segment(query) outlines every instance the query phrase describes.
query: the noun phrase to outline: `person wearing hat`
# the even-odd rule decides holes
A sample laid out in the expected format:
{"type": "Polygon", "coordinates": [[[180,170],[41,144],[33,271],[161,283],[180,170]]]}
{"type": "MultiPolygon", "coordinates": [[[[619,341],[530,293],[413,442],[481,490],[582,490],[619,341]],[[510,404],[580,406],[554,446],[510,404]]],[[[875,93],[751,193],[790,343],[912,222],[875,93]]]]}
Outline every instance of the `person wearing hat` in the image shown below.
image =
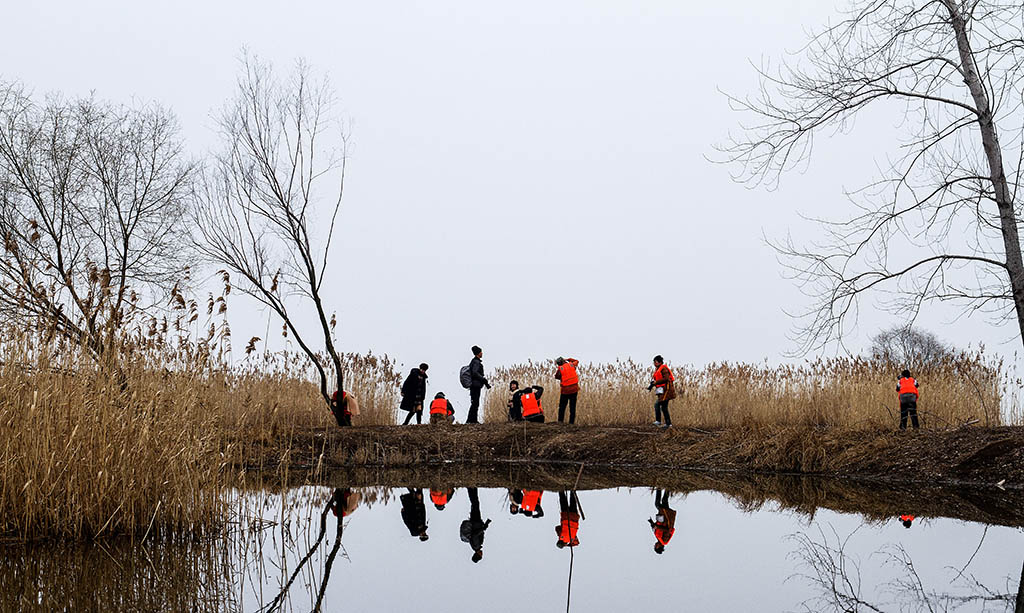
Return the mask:
{"type": "Polygon", "coordinates": [[[561,383],[558,410],[558,422],[564,422],[566,408],[569,407],[569,424],[574,424],[579,389],[577,368],[580,361],[570,358],[558,357],[555,362],[557,367],[555,377],[561,383]]]}
{"type": "Polygon", "coordinates": [[[917,380],[912,378],[909,370],[903,370],[897,384],[897,388],[900,406],[900,422],[899,427],[902,431],[906,429],[908,416],[911,418],[912,424],[914,429],[919,429],[919,423],[917,409],[917,402],[919,395],[919,386],[917,380]]]}
{"type": "Polygon", "coordinates": [[[481,391],[485,387],[490,390],[490,385],[484,374],[484,368],[482,362],[483,350],[478,346],[474,345],[471,349],[473,357],[469,365],[469,371],[471,379],[470,388],[470,405],[466,420],[466,424],[478,424],[478,411],[480,404],[481,391]]]}
{"type": "Polygon", "coordinates": [[[430,425],[450,424],[454,424],[454,408],[451,402],[447,400],[443,392],[438,392],[430,405],[430,425]]]}
{"type": "Polygon", "coordinates": [[[472,487],[467,489],[471,506],[469,518],[460,523],[460,539],[464,542],[469,544],[473,551],[471,559],[473,563],[478,563],[483,557],[484,533],[491,523],[490,519],[483,521],[481,511],[477,488],[472,487]]]}
{"type": "Polygon", "coordinates": [[[421,424],[423,408],[426,392],[427,370],[429,366],[425,363],[421,363],[418,368],[412,368],[401,389],[401,401],[400,408],[408,413],[403,425],[408,425],[415,415],[417,425],[421,424]]]}

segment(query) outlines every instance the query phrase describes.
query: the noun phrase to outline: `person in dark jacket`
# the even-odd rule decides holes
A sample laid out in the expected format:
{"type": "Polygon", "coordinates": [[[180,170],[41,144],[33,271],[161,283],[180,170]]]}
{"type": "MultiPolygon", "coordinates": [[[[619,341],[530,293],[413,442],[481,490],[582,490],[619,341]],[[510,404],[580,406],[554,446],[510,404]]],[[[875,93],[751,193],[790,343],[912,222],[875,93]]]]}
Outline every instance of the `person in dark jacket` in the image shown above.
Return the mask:
{"type": "Polygon", "coordinates": [[[509,386],[509,395],[507,403],[508,415],[509,422],[515,422],[522,421],[521,406],[517,409],[514,400],[515,395],[519,388],[518,380],[511,380],[509,386]]]}
{"type": "Polygon", "coordinates": [[[462,541],[468,543],[473,550],[472,561],[475,563],[479,562],[483,556],[482,548],[484,540],[484,533],[491,523],[490,519],[483,521],[482,518],[477,488],[468,488],[468,493],[470,500],[471,506],[469,519],[463,521],[460,526],[460,537],[462,541]]]}
{"type": "Polygon", "coordinates": [[[512,516],[518,514],[524,497],[523,490],[520,489],[516,490],[511,489],[508,491],[510,502],[510,506],[509,511],[512,516]]]}
{"type": "Polygon", "coordinates": [[[470,406],[468,411],[466,424],[479,424],[478,413],[480,402],[480,397],[482,388],[490,389],[490,385],[484,374],[484,368],[482,362],[482,357],[483,353],[480,347],[474,345],[471,349],[474,356],[470,363],[470,374],[472,379],[470,387],[470,406]]]}
{"type": "Polygon", "coordinates": [[[533,393],[539,405],[544,391],[542,386],[536,385],[523,387],[512,394],[512,414],[518,416],[517,421],[528,421],[538,423],[544,423],[544,416],[542,407],[540,413],[525,417],[523,415],[522,395],[533,393]]]}
{"type": "Polygon", "coordinates": [[[919,428],[919,423],[917,409],[917,403],[919,395],[919,385],[916,379],[912,377],[909,370],[903,370],[896,386],[900,405],[900,420],[899,429],[906,430],[908,415],[911,419],[914,430],[919,428]]]}
{"type": "Polygon", "coordinates": [[[408,413],[403,425],[408,425],[415,414],[417,425],[422,423],[423,404],[426,394],[426,385],[428,364],[424,363],[411,370],[401,389],[402,398],[400,408],[408,413]]]}
{"type": "Polygon", "coordinates": [[[426,518],[426,512],[422,488],[407,488],[408,492],[400,496],[401,506],[402,504],[401,514],[403,521],[410,532],[410,536],[418,536],[421,542],[428,540],[426,518]]]}

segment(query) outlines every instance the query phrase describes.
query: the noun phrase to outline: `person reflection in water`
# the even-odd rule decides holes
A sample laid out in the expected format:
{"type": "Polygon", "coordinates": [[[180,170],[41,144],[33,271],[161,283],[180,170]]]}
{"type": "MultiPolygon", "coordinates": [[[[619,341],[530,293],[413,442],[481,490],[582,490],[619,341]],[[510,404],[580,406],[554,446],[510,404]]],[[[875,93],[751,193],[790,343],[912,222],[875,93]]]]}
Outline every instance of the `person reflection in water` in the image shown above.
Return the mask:
{"type": "Polygon", "coordinates": [[[511,515],[515,515],[519,513],[523,498],[523,490],[514,490],[510,489],[508,492],[510,502],[509,507],[509,511],[511,515]]]}
{"type": "Polygon", "coordinates": [[[349,516],[354,513],[358,506],[360,501],[360,496],[358,492],[354,492],[349,488],[336,488],[329,504],[332,513],[341,520],[349,516]]]}
{"type": "Polygon", "coordinates": [[[899,515],[899,519],[902,523],[904,527],[908,529],[911,528],[915,517],[914,515],[899,515]]]}
{"type": "Polygon", "coordinates": [[[676,511],[670,508],[670,492],[666,489],[663,494],[661,489],[655,490],[655,506],[657,510],[655,518],[649,518],[649,523],[653,530],[656,541],[654,545],[654,551],[658,554],[662,554],[675,532],[674,526],[676,517],[676,511]]]}
{"type": "Polygon", "coordinates": [[[460,526],[460,537],[462,541],[468,543],[473,550],[473,554],[471,558],[474,563],[478,563],[483,557],[483,551],[484,533],[492,521],[489,519],[485,521],[482,518],[477,488],[474,487],[467,490],[471,506],[469,519],[463,521],[460,526]]]}
{"type": "Polygon", "coordinates": [[[567,546],[574,547],[579,545],[578,532],[580,518],[578,500],[575,490],[570,495],[563,491],[559,491],[560,517],[560,521],[559,525],[555,527],[555,531],[558,536],[558,540],[555,546],[561,549],[567,546]]]}
{"type": "Polygon", "coordinates": [[[523,497],[520,507],[520,512],[528,517],[532,517],[536,519],[542,518],[544,514],[541,504],[541,500],[543,492],[539,490],[524,490],[523,497]]]}
{"type": "Polygon", "coordinates": [[[407,493],[400,495],[400,501],[402,506],[401,513],[403,521],[410,532],[410,536],[418,536],[421,542],[428,540],[426,518],[426,512],[422,488],[415,489],[410,487],[407,493]]]}
{"type": "Polygon", "coordinates": [[[430,489],[430,498],[436,509],[440,511],[444,510],[450,499],[454,496],[455,490],[454,488],[449,488],[445,489],[430,489]]]}

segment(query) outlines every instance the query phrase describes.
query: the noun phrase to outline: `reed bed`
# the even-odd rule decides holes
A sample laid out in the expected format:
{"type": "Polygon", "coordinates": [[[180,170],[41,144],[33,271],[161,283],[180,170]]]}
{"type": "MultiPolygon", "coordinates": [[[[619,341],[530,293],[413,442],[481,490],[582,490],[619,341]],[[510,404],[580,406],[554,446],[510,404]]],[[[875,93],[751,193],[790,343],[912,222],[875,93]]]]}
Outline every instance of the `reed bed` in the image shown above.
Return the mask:
{"type": "MultiPolygon", "coordinates": [[[[72,347],[49,346],[34,336],[8,337],[0,347],[0,538],[26,540],[42,537],[89,538],[122,533],[142,538],[163,533],[196,532],[213,526],[225,516],[224,493],[234,482],[229,467],[250,457],[253,446],[286,439],[298,427],[337,428],[302,360],[288,353],[251,357],[238,367],[219,366],[198,350],[189,361],[182,357],[181,347],[137,347],[120,355],[116,368],[99,366],[72,347]]],[[[349,354],[345,356],[347,387],[360,401],[359,424],[393,424],[398,374],[389,358],[349,354]]]]}
{"type": "MultiPolygon", "coordinates": [[[[677,398],[669,403],[673,425],[712,428],[759,426],[802,426],[893,427],[900,417],[895,383],[903,367],[880,359],[849,357],[806,361],[800,364],[772,366],[767,364],[715,363],[702,367],[669,364],[675,376],[677,398]]],[[[1011,390],[1010,378],[1001,361],[993,360],[981,352],[961,352],[914,374],[922,388],[918,405],[924,427],[944,427],[972,422],[993,426],[1020,419],[1011,390]]],[[[644,424],[653,421],[654,393],[646,390],[654,368],[628,360],[602,364],[580,364],[580,391],[576,423],[585,425],[644,424]]],[[[532,362],[495,369],[490,379],[495,389],[487,395],[484,408],[486,421],[505,421],[508,382],[515,379],[522,385],[544,385],[543,402],[547,419],[556,420],[559,390],[553,361],[532,362]]]]}

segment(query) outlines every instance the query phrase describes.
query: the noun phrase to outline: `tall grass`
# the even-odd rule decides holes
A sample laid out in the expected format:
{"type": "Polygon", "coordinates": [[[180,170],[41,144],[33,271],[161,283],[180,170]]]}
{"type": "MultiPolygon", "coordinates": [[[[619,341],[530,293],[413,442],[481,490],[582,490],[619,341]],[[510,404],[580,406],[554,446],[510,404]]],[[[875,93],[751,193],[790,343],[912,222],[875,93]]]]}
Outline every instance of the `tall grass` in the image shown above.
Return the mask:
{"type": "MultiPolygon", "coordinates": [[[[141,538],[164,531],[191,531],[215,524],[224,513],[222,494],[230,484],[229,466],[250,456],[252,446],[280,440],[299,427],[337,428],[303,362],[289,353],[255,357],[234,368],[200,357],[185,359],[181,347],[137,346],[121,353],[116,368],[99,366],[72,346],[49,344],[34,335],[9,335],[0,348],[0,536],[28,539],[44,536],[75,538],[121,533],[141,538]]],[[[361,413],[355,423],[393,423],[398,375],[388,357],[345,355],[347,387],[360,401],[361,413]]]]}
{"type": "MultiPolygon", "coordinates": [[[[900,417],[895,384],[902,367],[882,360],[851,357],[813,360],[794,365],[770,366],[766,364],[716,363],[701,367],[672,365],[678,397],[669,404],[673,424],[715,428],[757,425],[800,425],[892,427],[900,417]]],[[[927,369],[913,374],[922,386],[919,407],[925,426],[959,425],[974,420],[983,425],[999,425],[1005,422],[1001,405],[1009,377],[1001,361],[990,359],[981,352],[957,354],[927,369]]],[[[584,364],[579,367],[581,389],[576,419],[578,424],[644,424],[653,421],[654,394],[646,390],[654,368],[628,360],[607,364],[584,364]]],[[[522,385],[540,384],[545,387],[544,405],[548,421],[556,418],[559,391],[553,362],[547,361],[496,368],[491,378],[494,389],[486,398],[485,414],[486,421],[505,421],[508,381],[517,380],[522,385]]]]}

